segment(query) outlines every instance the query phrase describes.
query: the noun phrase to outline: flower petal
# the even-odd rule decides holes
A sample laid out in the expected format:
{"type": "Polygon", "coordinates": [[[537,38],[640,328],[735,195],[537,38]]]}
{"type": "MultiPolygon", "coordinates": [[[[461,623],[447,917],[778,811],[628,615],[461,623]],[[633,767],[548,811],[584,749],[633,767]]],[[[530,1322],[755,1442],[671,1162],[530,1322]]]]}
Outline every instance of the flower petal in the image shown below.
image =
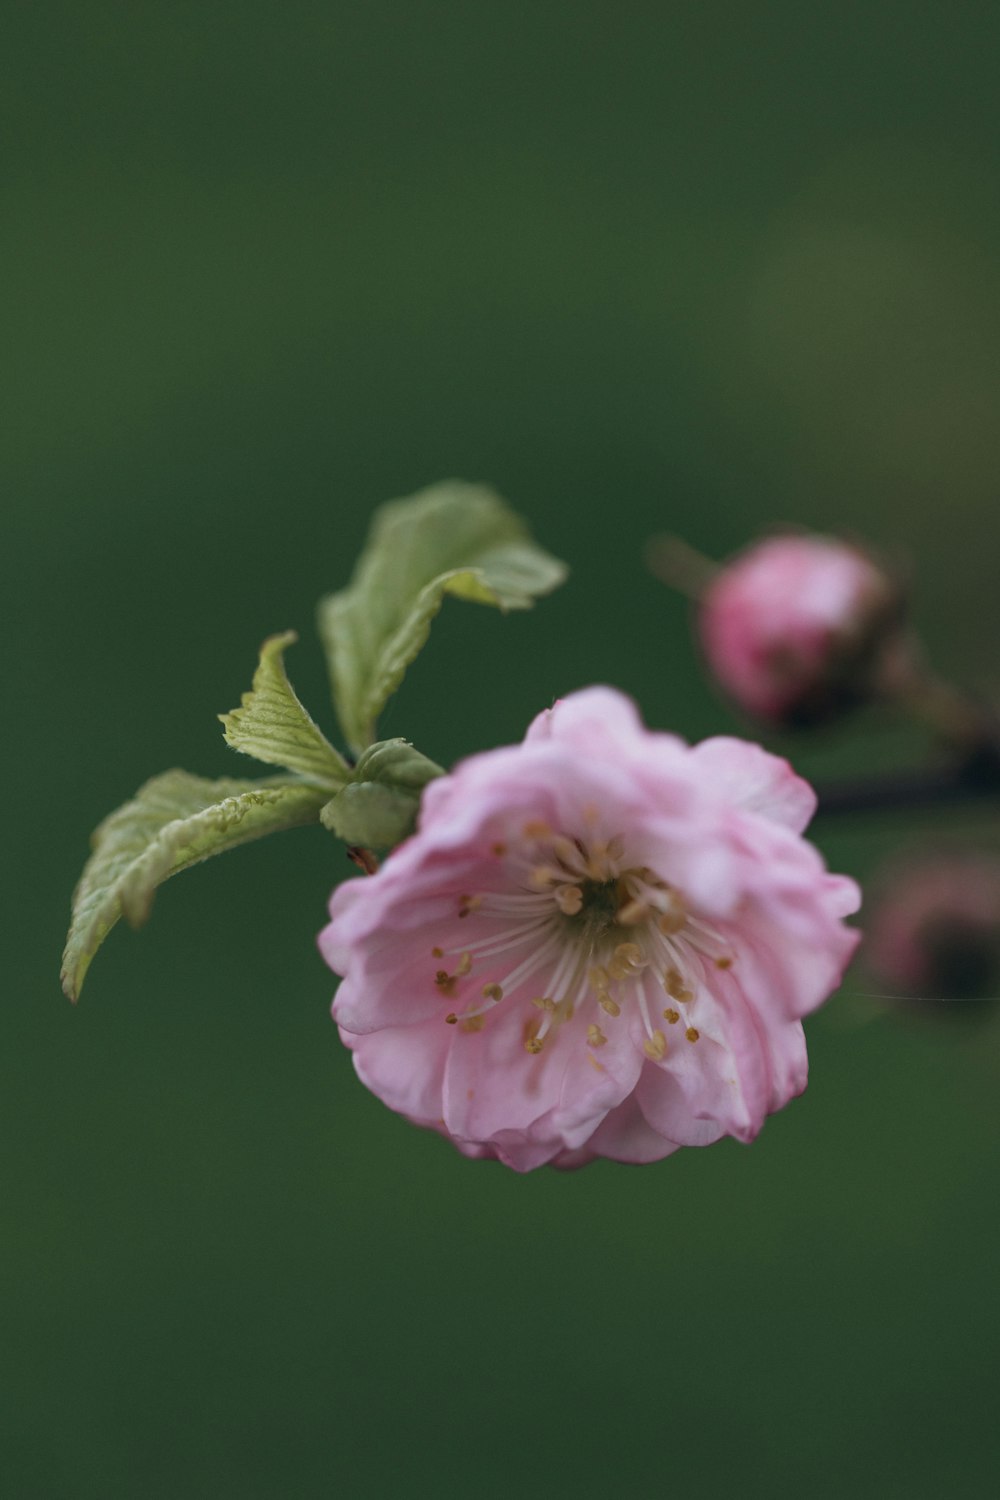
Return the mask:
{"type": "Polygon", "coordinates": [[[690,755],[697,762],[700,773],[710,776],[716,789],[732,805],[784,825],[799,834],[805,829],[815,812],[817,799],[811,787],[797,775],[786,760],[771,754],[758,745],[727,736],[718,736],[706,740],[691,748],[690,755]]]}
{"type": "MultiPolygon", "coordinates": [[[[608,1114],[589,1140],[585,1149],[589,1158],[602,1157],[628,1164],[641,1164],[660,1160],[679,1149],[679,1143],[666,1138],[651,1126],[642,1112],[634,1093],[608,1114]]],[[[566,1167],[574,1165],[569,1152],[554,1160],[553,1166],[566,1167]]]]}

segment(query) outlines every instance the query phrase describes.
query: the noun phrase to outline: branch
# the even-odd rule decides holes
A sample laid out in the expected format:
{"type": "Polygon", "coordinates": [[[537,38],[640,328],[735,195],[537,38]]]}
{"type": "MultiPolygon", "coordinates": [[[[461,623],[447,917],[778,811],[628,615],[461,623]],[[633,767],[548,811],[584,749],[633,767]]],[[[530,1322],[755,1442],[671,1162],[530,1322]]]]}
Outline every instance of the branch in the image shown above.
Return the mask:
{"type": "Polygon", "coordinates": [[[940,806],[995,796],[1000,798],[1000,745],[981,745],[962,759],[952,764],[835,782],[818,788],[818,815],[852,813],[940,806]]]}

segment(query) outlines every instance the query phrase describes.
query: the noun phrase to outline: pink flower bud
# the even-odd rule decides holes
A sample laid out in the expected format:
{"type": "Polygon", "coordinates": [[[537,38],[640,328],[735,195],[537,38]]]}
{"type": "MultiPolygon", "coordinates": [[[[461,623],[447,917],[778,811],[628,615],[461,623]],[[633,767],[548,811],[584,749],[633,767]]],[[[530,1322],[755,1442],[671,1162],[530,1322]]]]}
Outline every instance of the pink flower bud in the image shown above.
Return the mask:
{"type": "Polygon", "coordinates": [[[890,645],[900,646],[901,593],[892,580],[862,549],[832,537],[785,535],[761,541],[722,566],[706,588],[699,602],[699,628],[703,649],[712,672],[730,697],[745,711],[761,719],[789,726],[812,724],[826,720],[872,695],[890,645]]]}
{"type": "MultiPolygon", "coordinates": [[[[1000,987],[1000,858],[977,850],[937,850],[895,861],[882,874],[864,947],[866,969],[874,981],[902,996],[931,1001],[966,1001],[993,998],[1000,987]]],[[[964,1014],[969,1008],[961,1005],[955,1009],[964,1014]]]]}

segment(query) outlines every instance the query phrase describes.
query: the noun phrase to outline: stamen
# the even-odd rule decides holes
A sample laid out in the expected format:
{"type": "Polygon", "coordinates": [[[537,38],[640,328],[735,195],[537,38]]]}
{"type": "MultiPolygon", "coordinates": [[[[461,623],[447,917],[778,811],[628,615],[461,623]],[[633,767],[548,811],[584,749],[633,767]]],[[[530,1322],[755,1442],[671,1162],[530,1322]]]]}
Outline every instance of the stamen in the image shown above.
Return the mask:
{"type": "Polygon", "coordinates": [[[553,852],[559,861],[569,870],[578,876],[586,873],[586,862],[581,856],[580,850],[573,841],[562,835],[557,835],[552,838],[551,845],[553,852]]]}
{"type": "Polygon", "coordinates": [[[654,1035],[653,1027],[650,1017],[647,997],[644,986],[640,985],[638,987],[638,1002],[643,1025],[648,1038],[652,1039],[654,1035]]]}
{"type": "Polygon", "coordinates": [[[663,986],[667,993],[674,999],[681,1003],[685,1003],[693,1000],[693,993],[685,984],[679,971],[675,968],[669,968],[663,976],[663,986]]]}
{"type": "Polygon", "coordinates": [[[542,1007],[543,1014],[540,1019],[532,1017],[527,1024],[531,1035],[541,1040],[546,1036],[555,1021],[557,1025],[572,1019],[574,997],[571,987],[579,975],[580,957],[574,945],[563,943],[561,954],[550,977],[549,981],[553,1005],[551,1010],[547,1007],[542,1007]]]}
{"type": "Polygon", "coordinates": [[[726,952],[727,945],[721,934],[711,925],[692,915],[688,920],[685,937],[696,950],[715,962],[721,957],[730,957],[726,952]]]}
{"type": "Polygon", "coordinates": [[[556,903],[564,914],[568,916],[573,916],[579,913],[583,905],[583,894],[579,886],[570,884],[565,884],[556,888],[554,895],[556,903]]]}
{"type": "MultiPolygon", "coordinates": [[[[525,959],[503,977],[500,981],[507,993],[511,993],[518,985],[544,966],[559,953],[561,947],[564,957],[568,955],[569,962],[573,959],[573,950],[559,941],[558,937],[553,935],[537,949],[530,952],[525,959]]],[[[560,972],[559,967],[552,977],[552,987],[557,988],[557,976],[560,972]]]]}
{"type": "Polygon", "coordinates": [[[550,925],[551,909],[546,906],[546,914],[511,929],[501,938],[491,937],[469,945],[468,949],[448,949],[450,954],[468,951],[478,959],[496,955],[524,945],[531,936],[539,935],[550,925]]]}
{"type": "Polygon", "coordinates": [[[681,931],[687,921],[687,913],[683,902],[677,892],[668,888],[666,895],[666,903],[663,908],[657,922],[660,931],[667,936],[671,936],[681,931]]]}
{"type": "Polygon", "coordinates": [[[611,978],[619,980],[629,978],[647,965],[648,961],[637,944],[628,942],[619,945],[615,948],[612,960],[606,967],[611,978]]]}
{"type": "MultiPolygon", "coordinates": [[[[458,916],[482,912],[475,941],[451,948],[433,947],[435,960],[450,955],[451,969],[437,968],[434,982],[443,996],[455,995],[459,983],[477,969],[481,980],[496,977],[476,986],[482,997],[473,1007],[449,1013],[445,1020],[469,1033],[483,1029],[488,1012],[503,1001],[526,1009],[522,1043],[528,1055],[538,1056],[554,1034],[585,1001],[615,1019],[637,1007],[645,1057],[659,1064],[669,1052],[664,1026],[678,1025],[692,1044],[701,1038],[684,1008],[695,1001],[704,971],[731,969],[734,961],[720,932],[688,912],[681,893],[644,864],[624,866],[625,841],[619,836],[603,841],[604,817],[591,806],[577,839],[555,831],[541,818],[523,823],[523,845],[498,839],[488,847],[497,859],[509,855],[511,880],[506,889],[459,896],[458,916]],[[657,1022],[654,983],[660,979],[669,1001],[657,1022]],[[587,915],[575,931],[561,919],[587,915]],[[614,942],[629,930],[636,941],[614,942]]],[[[600,1069],[592,1054],[609,1042],[601,1024],[592,1022],[585,1027],[588,1060],[600,1069]]]]}
{"type": "Polygon", "coordinates": [[[517,915],[522,916],[535,912],[540,912],[547,909],[544,897],[535,892],[491,892],[482,897],[480,909],[485,913],[491,915],[517,915]]]}
{"type": "Polygon", "coordinates": [[[643,1050],[647,1057],[654,1061],[661,1061],[667,1052],[667,1042],[665,1036],[661,1031],[657,1030],[643,1044],[643,1050]]]}
{"type": "Polygon", "coordinates": [[[614,864],[608,857],[608,845],[601,843],[597,843],[592,846],[588,853],[587,862],[587,872],[591,879],[600,883],[605,882],[613,872],[614,864]]]}
{"type": "Polygon", "coordinates": [[[650,908],[644,900],[638,899],[632,899],[620,908],[617,914],[617,920],[619,924],[626,926],[638,925],[646,919],[650,912],[650,908]]]}
{"type": "Polygon", "coordinates": [[[483,1003],[460,1014],[457,1018],[465,1030],[481,1030],[486,1014],[494,1008],[503,997],[502,988],[496,984],[489,984],[483,987],[483,1003]]]}

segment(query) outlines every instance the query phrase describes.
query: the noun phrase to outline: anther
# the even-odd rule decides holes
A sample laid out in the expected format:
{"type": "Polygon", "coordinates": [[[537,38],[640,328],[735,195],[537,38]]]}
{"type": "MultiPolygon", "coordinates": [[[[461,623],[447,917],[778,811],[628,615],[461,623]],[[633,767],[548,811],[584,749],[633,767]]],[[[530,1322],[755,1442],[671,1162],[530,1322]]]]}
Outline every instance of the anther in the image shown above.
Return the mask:
{"type": "Polygon", "coordinates": [[[502,841],[498,841],[492,845],[492,852],[496,857],[501,857],[507,853],[507,845],[502,841]]]}
{"type": "Polygon", "coordinates": [[[523,826],[523,834],[526,839],[533,840],[543,840],[549,837],[552,831],[548,824],[542,819],[534,819],[526,822],[523,826]]]}
{"type": "Polygon", "coordinates": [[[575,843],[563,835],[555,835],[551,841],[552,851],[562,864],[572,870],[580,868],[580,853],[575,843]]]}
{"type": "Polygon", "coordinates": [[[455,973],[457,977],[464,977],[469,974],[473,966],[472,953],[468,952],[463,952],[457,965],[455,973]]]}
{"type": "Polygon", "coordinates": [[[441,958],[444,954],[444,950],[440,947],[434,946],[431,951],[434,958],[441,958]]]}
{"type": "Polygon", "coordinates": [[[556,1008],[556,1004],[555,1000],[549,997],[534,997],[531,1003],[538,1009],[549,1012],[554,1012],[556,1008]]]}
{"type": "Polygon", "coordinates": [[[542,1039],[537,1037],[529,1037],[524,1041],[525,1050],[532,1055],[538,1055],[543,1049],[544,1043],[542,1039]]]}
{"type": "Polygon", "coordinates": [[[693,1026],[687,1028],[685,1035],[688,1042],[693,1043],[698,1042],[701,1033],[693,1026]]]}
{"type": "Polygon", "coordinates": [[[483,998],[495,1002],[500,1001],[503,997],[503,989],[499,984],[493,983],[489,983],[483,986],[482,993],[483,998]]]}
{"type": "Polygon", "coordinates": [[[670,890],[667,897],[668,903],[658,919],[657,924],[661,932],[665,935],[670,936],[679,932],[686,925],[687,915],[683,902],[675,891],[670,890]]]}
{"type": "Polygon", "coordinates": [[[583,905],[583,895],[579,886],[571,884],[564,884],[555,889],[554,896],[556,903],[565,915],[572,916],[579,913],[583,905]]]}
{"type": "Polygon", "coordinates": [[[676,1024],[680,1018],[679,1012],[675,1009],[671,1008],[666,1008],[662,1013],[664,1019],[671,1025],[676,1024]]]}
{"type": "Polygon", "coordinates": [[[665,1036],[661,1031],[657,1030],[643,1044],[643,1049],[647,1057],[654,1061],[661,1061],[667,1052],[667,1044],[665,1036]]]}
{"type": "Polygon", "coordinates": [[[485,1017],[481,1014],[474,1014],[461,1019],[460,1028],[463,1032],[471,1033],[481,1031],[485,1023],[485,1017]]]}
{"type": "Polygon", "coordinates": [[[647,961],[639,947],[633,943],[623,943],[616,947],[611,961],[608,966],[608,972],[612,978],[617,979],[629,978],[646,965],[647,961]]]}
{"type": "Polygon", "coordinates": [[[596,1048],[605,1045],[607,1038],[598,1025],[590,1024],[587,1029],[587,1042],[589,1046],[596,1048]]]}
{"type": "Polygon", "coordinates": [[[618,1017],[621,1013],[621,1007],[608,993],[602,993],[599,998],[599,1003],[602,1009],[609,1015],[613,1017],[618,1017]]]}
{"type": "Polygon", "coordinates": [[[456,1013],[449,1013],[445,1018],[446,1024],[453,1025],[457,1024],[459,1018],[456,1013]]]}
{"type": "Polygon", "coordinates": [[[682,1003],[688,1002],[693,998],[691,990],[684,983],[681,974],[674,968],[669,968],[663,976],[663,984],[666,991],[672,998],[682,1003]]]}
{"type": "Polygon", "coordinates": [[[733,966],[733,958],[726,956],[715,958],[715,966],[721,970],[727,970],[733,966]]]}
{"type": "Polygon", "coordinates": [[[534,890],[544,890],[561,879],[560,872],[551,865],[542,864],[532,868],[528,878],[528,883],[534,890]]]}
{"type": "Polygon", "coordinates": [[[631,899],[618,910],[617,921],[623,926],[637,925],[645,920],[649,914],[650,908],[646,902],[638,899],[631,899]]]}

